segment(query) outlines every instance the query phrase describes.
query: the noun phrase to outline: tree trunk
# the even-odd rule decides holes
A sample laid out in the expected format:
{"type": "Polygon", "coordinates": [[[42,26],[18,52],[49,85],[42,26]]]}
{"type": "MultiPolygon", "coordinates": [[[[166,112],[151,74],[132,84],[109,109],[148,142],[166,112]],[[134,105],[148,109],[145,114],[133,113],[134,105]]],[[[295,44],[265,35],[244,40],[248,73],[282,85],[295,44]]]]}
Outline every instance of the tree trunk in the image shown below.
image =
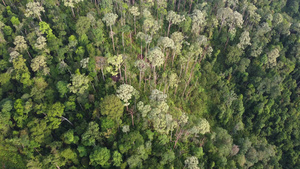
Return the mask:
{"type": "Polygon", "coordinates": [[[173,66],[174,60],[176,53],[174,51],[172,58],[172,68],[173,66]]]}
{"type": "Polygon", "coordinates": [[[179,0],[177,7],[177,11],[179,11],[180,7],[181,0],[179,0]]]}
{"type": "Polygon", "coordinates": [[[153,72],[154,80],[155,88],[156,90],[156,74],[155,67],[154,65],[153,72]]]}
{"type": "Polygon", "coordinates": [[[111,36],[113,45],[113,49],[115,52],[115,48],[113,35],[112,26],[110,25],[111,36]]]}
{"type": "Polygon", "coordinates": [[[187,13],[191,13],[191,11],[193,0],[191,0],[189,7],[189,12],[187,13]]]}
{"type": "Polygon", "coordinates": [[[169,37],[170,28],[172,24],[172,22],[170,20],[168,28],[167,37],[169,37]]]}
{"type": "Polygon", "coordinates": [[[130,113],[132,121],[132,125],[134,126],[134,125],[133,112],[130,113]]]}
{"type": "Polygon", "coordinates": [[[71,6],[72,13],[74,18],[75,18],[75,15],[74,10],[71,6]]]}
{"type": "Polygon", "coordinates": [[[2,0],[2,1],[4,5],[5,7],[6,5],[5,3],[4,0],[2,0]]]}
{"type": "Polygon", "coordinates": [[[105,82],[104,71],[103,73],[103,68],[101,68],[102,77],[105,82]]]}
{"type": "Polygon", "coordinates": [[[167,63],[169,52],[167,50],[166,57],[164,65],[164,71],[165,71],[167,63]]]}
{"type": "Polygon", "coordinates": [[[122,32],[122,44],[124,53],[125,53],[125,49],[124,38],[124,32],[122,32]]]}
{"type": "Polygon", "coordinates": [[[132,50],[132,35],[130,31],[130,38],[131,48],[132,50]]]}
{"type": "Polygon", "coordinates": [[[141,78],[142,72],[140,70],[139,83],[139,89],[141,86],[141,82],[142,76],[141,78]]]}
{"type": "Polygon", "coordinates": [[[124,69],[125,73],[124,71],[125,81],[127,85],[127,72],[126,74],[127,70],[126,64],[124,65],[125,71],[124,69]]]}
{"type": "Polygon", "coordinates": [[[38,17],[40,21],[41,23],[42,21],[41,16],[39,14],[38,17]]]}
{"type": "Polygon", "coordinates": [[[136,34],[136,16],[134,16],[134,26],[135,36],[136,34]]]}
{"type": "Polygon", "coordinates": [[[31,60],[32,58],[32,57],[30,53],[29,53],[27,49],[26,51],[29,56],[31,60]]]}

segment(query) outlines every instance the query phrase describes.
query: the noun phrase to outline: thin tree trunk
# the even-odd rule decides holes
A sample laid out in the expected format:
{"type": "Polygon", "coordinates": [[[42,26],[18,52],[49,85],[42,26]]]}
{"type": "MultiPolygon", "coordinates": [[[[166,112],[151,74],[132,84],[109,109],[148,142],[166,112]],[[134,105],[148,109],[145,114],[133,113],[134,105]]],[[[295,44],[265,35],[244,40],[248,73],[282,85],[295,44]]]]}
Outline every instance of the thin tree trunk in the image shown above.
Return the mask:
{"type": "Polygon", "coordinates": [[[139,89],[141,86],[141,82],[142,76],[141,78],[142,72],[140,70],[139,83],[139,89]]]}
{"type": "Polygon", "coordinates": [[[122,32],[122,44],[124,53],[125,53],[125,49],[124,38],[124,32],[122,32]]]}
{"type": "Polygon", "coordinates": [[[127,83],[127,69],[126,64],[124,65],[125,69],[124,71],[126,71],[124,73],[126,85],[127,83]]]}
{"type": "Polygon", "coordinates": [[[153,74],[154,78],[155,90],[156,88],[156,75],[155,66],[153,69],[153,74]]]}
{"type": "Polygon", "coordinates": [[[105,82],[104,72],[103,74],[103,69],[101,68],[102,77],[105,82]]]}
{"type": "Polygon", "coordinates": [[[41,16],[39,14],[38,17],[40,21],[41,23],[42,21],[41,16]]]}
{"type": "Polygon", "coordinates": [[[134,16],[134,26],[135,36],[136,34],[136,16],[134,16]]]}
{"type": "Polygon", "coordinates": [[[32,57],[30,53],[29,54],[28,50],[26,50],[27,53],[32,60],[32,57]]]}
{"type": "Polygon", "coordinates": [[[168,28],[167,37],[169,37],[170,28],[172,24],[172,22],[170,20],[168,28]]]}
{"type": "Polygon", "coordinates": [[[115,47],[114,42],[113,33],[111,25],[110,26],[111,36],[113,45],[113,49],[115,52],[115,47]]]}
{"type": "Polygon", "coordinates": [[[191,11],[193,0],[191,0],[189,7],[189,12],[187,13],[191,13],[191,11]]]}
{"type": "Polygon", "coordinates": [[[172,58],[172,68],[173,66],[174,60],[176,53],[174,51],[172,58]]]}
{"type": "Polygon", "coordinates": [[[181,0],[179,0],[177,7],[177,11],[179,11],[180,7],[181,0]]]}
{"type": "Polygon", "coordinates": [[[75,18],[75,15],[74,10],[71,6],[72,13],[74,18],[75,18]]]}
{"type": "Polygon", "coordinates": [[[4,0],[2,0],[2,1],[4,5],[5,7],[6,5],[5,3],[4,0]]]}
{"type": "Polygon", "coordinates": [[[132,35],[130,31],[130,38],[131,48],[132,50],[132,35]]]}
{"type": "Polygon", "coordinates": [[[168,59],[169,52],[167,50],[166,57],[164,65],[164,71],[165,71],[168,59]]]}

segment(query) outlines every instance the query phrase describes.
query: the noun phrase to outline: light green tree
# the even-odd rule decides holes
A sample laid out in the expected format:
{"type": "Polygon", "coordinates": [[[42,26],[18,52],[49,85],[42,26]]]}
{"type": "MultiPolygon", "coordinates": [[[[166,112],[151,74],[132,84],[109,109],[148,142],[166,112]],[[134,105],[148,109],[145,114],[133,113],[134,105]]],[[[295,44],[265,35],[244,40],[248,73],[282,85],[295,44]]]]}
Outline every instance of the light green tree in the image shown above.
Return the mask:
{"type": "Polygon", "coordinates": [[[202,27],[204,27],[206,24],[206,20],[205,16],[206,14],[201,11],[197,9],[195,9],[192,14],[192,27],[191,31],[196,35],[199,35],[200,32],[202,27]]]}
{"type": "Polygon", "coordinates": [[[50,73],[50,69],[51,68],[47,67],[46,61],[46,57],[42,55],[38,55],[40,56],[37,56],[33,59],[31,61],[31,67],[34,72],[38,72],[40,71],[44,74],[42,75],[46,75],[50,73]]]}
{"type": "Polygon", "coordinates": [[[182,16],[177,14],[173,11],[171,10],[172,11],[168,11],[168,13],[166,17],[166,19],[169,23],[167,35],[168,38],[170,30],[170,29],[173,24],[179,25],[177,24],[179,24],[183,21],[185,20],[185,16],[183,14],[182,16]]]}
{"type": "Polygon", "coordinates": [[[239,39],[240,41],[237,45],[237,47],[241,49],[245,49],[246,46],[251,45],[250,40],[249,32],[248,31],[244,31],[241,35],[239,39]]]}
{"type": "Polygon", "coordinates": [[[164,62],[164,55],[163,53],[159,47],[155,47],[151,49],[150,48],[149,54],[147,56],[150,62],[151,62],[151,66],[153,71],[154,81],[155,87],[156,85],[156,73],[155,69],[156,67],[160,67],[164,62]]]}
{"type": "Polygon", "coordinates": [[[26,51],[28,47],[26,43],[25,38],[22,36],[16,36],[14,42],[16,52],[17,51],[21,53],[24,51],[26,51]]]}
{"type": "Polygon", "coordinates": [[[44,47],[45,49],[47,45],[46,41],[47,41],[45,37],[41,36],[40,35],[37,39],[35,44],[34,47],[40,50],[44,49],[44,47]]]}
{"type": "Polygon", "coordinates": [[[111,74],[113,75],[111,76],[115,76],[119,74],[118,73],[119,71],[121,77],[121,63],[123,62],[123,58],[122,55],[116,55],[112,57],[108,57],[108,59],[106,60],[109,65],[109,66],[106,67],[106,70],[111,74]]]}
{"type": "Polygon", "coordinates": [[[110,36],[112,39],[113,46],[113,50],[115,51],[114,38],[114,32],[112,30],[112,25],[114,25],[116,21],[116,20],[118,17],[118,15],[116,14],[111,13],[107,13],[102,20],[107,23],[105,24],[110,27],[110,36]]]}
{"type": "Polygon", "coordinates": [[[77,94],[82,95],[86,93],[89,87],[89,85],[90,79],[86,76],[82,74],[72,74],[71,76],[71,80],[72,82],[67,85],[67,86],[71,92],[77,94]]]}
{"type": "Polygon", "coordinates": [[[72,12],[73,16],[74,18],[75,16],[74,9],[73,9],[76,4],[80,2],[83,2],[85,0],[63,0],[65,6],[70,7],[71,7],[72,12]]]}
{"type": "Polygon", "coordinates": [[[198,164],[199,162],[197,157],[193,156],[189,157],[184,161],[185,165],[186,168],[189,169],[200,169],[198,166],[198,164]]]}
{"type": "Polygon", "coordinates": [[[44,8],[41,6],[40,2],[30,2],[26,4],[26,9],[25,16],[27,17],[32,17],[30,16],[37,17],[38,17],[41,22],[42,22],[41,16],[41,12],[45,12],[44,8]]]}
{"type": "Polygon", "coordinates": [[[134,16],[134,29],[136,35],[136,17],[140,15],[140,13],[138,9],[138,7],[133,6],[129,9],[130,13],[134,16]]]}

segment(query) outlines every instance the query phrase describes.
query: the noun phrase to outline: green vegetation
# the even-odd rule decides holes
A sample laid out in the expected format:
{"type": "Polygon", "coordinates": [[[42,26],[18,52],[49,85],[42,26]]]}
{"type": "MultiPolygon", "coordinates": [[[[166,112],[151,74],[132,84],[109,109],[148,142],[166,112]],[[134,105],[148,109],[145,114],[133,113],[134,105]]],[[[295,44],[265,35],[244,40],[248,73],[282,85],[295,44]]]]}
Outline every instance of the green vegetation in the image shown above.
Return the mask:
{"type": "Polygon", "coordinates": [[[23,169],[67,169],[100,168],[191,169],[298,169],[300,164],[300,12],[298,0],[113,0],[1,0],[0,8],[0,168],[23,169]]]}

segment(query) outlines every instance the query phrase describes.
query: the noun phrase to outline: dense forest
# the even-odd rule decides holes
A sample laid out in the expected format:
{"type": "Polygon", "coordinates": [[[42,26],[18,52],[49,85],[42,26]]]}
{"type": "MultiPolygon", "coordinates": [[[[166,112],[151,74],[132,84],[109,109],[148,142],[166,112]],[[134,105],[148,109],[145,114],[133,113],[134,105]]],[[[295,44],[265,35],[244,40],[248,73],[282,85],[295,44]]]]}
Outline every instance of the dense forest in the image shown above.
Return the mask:
{"type": "Polygon", "coordinates": [[[91,0],[0,0],[0,169],[75,169],[92,168],[196,169],[300,169],[300,0],[91,0]]]}

